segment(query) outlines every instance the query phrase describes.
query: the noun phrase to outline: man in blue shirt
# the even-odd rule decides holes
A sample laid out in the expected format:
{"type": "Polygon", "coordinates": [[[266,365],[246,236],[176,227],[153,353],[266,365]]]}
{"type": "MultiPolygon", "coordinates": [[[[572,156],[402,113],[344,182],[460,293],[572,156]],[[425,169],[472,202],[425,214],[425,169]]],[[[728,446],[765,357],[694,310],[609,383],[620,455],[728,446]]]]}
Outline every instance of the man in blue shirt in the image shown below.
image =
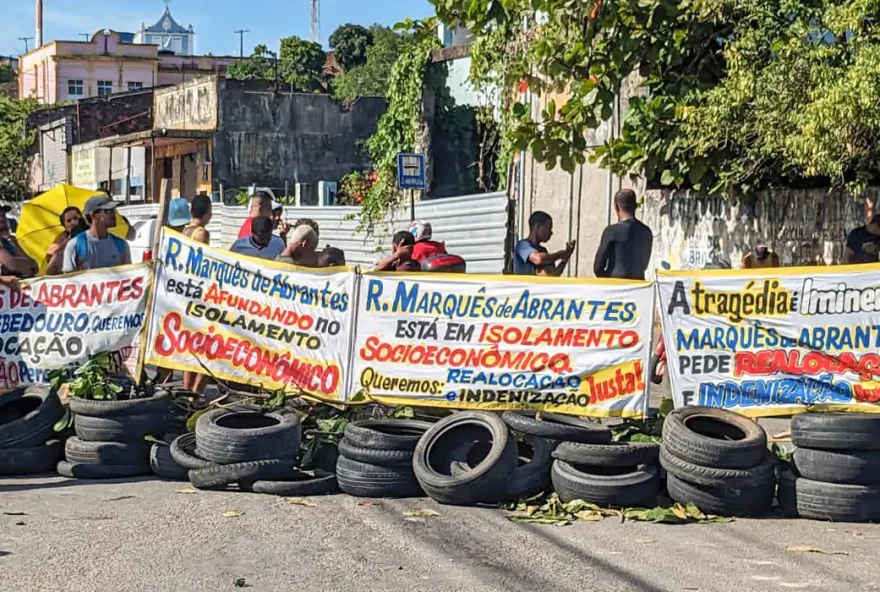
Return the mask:
{"type": "Polygon", "coordinates": [[[264,259],[275,260],[285,248],[284,241],[278,237],[273,235],[273,225],[271,219],[264,216],[253,218],[251,226],[251,234],[234,242],[230,248],[233,253],[264,259]]]}
{"type": "Polygon", "coordinates": [[[516,244],[513,256],[513,273],[517,275],[529,275],[560,276],[569,260],[575,248],[575,241],[568,242],[565,249],[551,254],[541,245],[551,239],[553,232],[553,222],[551,217],[543,211],[536,211],[529,217],[529,236],[516,244]]]}

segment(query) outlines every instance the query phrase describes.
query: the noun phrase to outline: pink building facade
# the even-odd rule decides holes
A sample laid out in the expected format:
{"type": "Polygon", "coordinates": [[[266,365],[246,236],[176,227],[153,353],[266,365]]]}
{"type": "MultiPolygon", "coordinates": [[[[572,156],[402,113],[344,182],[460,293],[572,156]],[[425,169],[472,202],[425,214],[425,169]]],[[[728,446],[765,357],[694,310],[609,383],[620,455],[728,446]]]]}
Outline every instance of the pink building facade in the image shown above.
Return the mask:
{"type": "Polygon", "coordinates": [[[35,49],[19,58],[19,98],[33,97],[46,104],[75,100],[182,82],[206,74],[224,75],[227,66],[237,60],[232,57],[183,56],[159,51],[159,46],[123,42],[119,32],[102,30],[95,33],[90,41],[54,41],[35,49]]]}

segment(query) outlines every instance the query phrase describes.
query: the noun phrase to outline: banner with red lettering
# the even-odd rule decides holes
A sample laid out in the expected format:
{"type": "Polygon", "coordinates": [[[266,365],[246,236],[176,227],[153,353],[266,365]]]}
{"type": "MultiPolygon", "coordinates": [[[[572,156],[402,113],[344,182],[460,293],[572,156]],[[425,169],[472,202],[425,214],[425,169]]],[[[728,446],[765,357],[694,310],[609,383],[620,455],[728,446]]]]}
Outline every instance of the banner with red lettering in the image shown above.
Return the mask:
{"type": "Polygon", "coordinates": [[[659,272],[657,281],[669,371],[676,406],[699,405],[729,409],[750,416],[786,415],[807,410],[880,412],[880,289],[878,285],[880,265],[683,272],[659,272]]]}
{"type": "Polygon", "coordinates": [[[380,402],[494,410],[533,409],[600,417],[636,417],[646,414],[648,402],[647,372],[652,325],[654,291],[651,282],[438,274],[365,274],[361,279],[354,352],[353,390],[380,402]]]}
{"type": "Polygon", "coordinates": [[[350,355],[356,276],[349,268],[306,269],[271,261],[243,256],[196,242],[174,231],[164,230],[157,261],[154,297],[147,348],[146,363],[165,368],[207,374],[226,381],[262,386],[267,390],[284,389],[330,400],[346,400],[346,381],[350,355]]]}
{"type": "Polygon", "coordinates": [[[117,361],[133,376],[138,376],[147,300],[153,274],[148,263],[22,281],[18,290],[0,285],[0,390],[36,383],[47,383],[47,371],[75,367],[87,361],[97,353],[115,352],[117,361]]]}

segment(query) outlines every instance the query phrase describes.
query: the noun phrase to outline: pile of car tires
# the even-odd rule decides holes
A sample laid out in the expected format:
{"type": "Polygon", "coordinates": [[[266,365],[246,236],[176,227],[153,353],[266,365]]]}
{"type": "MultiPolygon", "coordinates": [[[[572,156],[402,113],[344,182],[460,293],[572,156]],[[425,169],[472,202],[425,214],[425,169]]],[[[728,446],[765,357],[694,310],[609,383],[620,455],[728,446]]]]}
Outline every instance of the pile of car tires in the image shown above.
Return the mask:
{"type": "Polygon", "coordinates": [[[189,480],[194,487],[206,490],[224,490],[234,485],[243,491],[281,495],[314,495],[332,492],[336,489],[335,475],[318,472],[310,474],[294,470],[301,439],[301,418],[295,413],[267,413],[253,409],[216,409],[203,414],[196,421],[195,432],[182,435],[171,443],[169,454],[174,462],[185,469],[189,480]]]}
{"type": "Polygon", "coordinates": [[[695,406],[678,409],[670,413],[664,420],[660,462],[667,473],[667,491],[673,500],[680,503],[693,503],[704,512],[728,516],[763,515],[771,510],[776,486],[776,456],[768,451],[766,433],[758,423],[737,413],[721,409],[695,406]]]}
{"type": "Polygon", "coordinates": [[[69,408],[73,415],[75,436],[68,438],[64,446],[65,459],[57,464],[57,472],[64,477],[91,479],[110,479],[151,474],[150,459],[151,444],[146,440],[146,436],[161,437],[166,431],[169,424],[171,401],[169,392],[162,390],[149,397],[113,400],[95,400],[72,397],[69,402],[69,408]]]}
{"type": "Polygon", "coordinates": [[[50,472],[61,457],[63,449],[61,442],[55,439],[54,426],[65,412],[57,394],[45,386],[31,386],[0,395],[0,475],[20,475],[50,472]]]}
{"type": "Polygon", "coordinates": [[[423,496],[423,491],[416,478],[413,466],[414,452],[420,439],[431,427],[430,423],[412,420],[387,419],[358,421],[348,424],[338,448],[339,454],[336,467],[336,476],[340,490],[350,495],[368,498],[398,498],[423,496]]]}
{"type": "Polygon", "coordinates": [[[793,416],[791,426],[791,439],[796,448],[792,458],[792,468],[781,472],[778,495],[780,508],[786,514],[803,518],[849,522],[866,522],[880,520],[880,416],[873,414],[847,413],[805,413],[793,416]]]}

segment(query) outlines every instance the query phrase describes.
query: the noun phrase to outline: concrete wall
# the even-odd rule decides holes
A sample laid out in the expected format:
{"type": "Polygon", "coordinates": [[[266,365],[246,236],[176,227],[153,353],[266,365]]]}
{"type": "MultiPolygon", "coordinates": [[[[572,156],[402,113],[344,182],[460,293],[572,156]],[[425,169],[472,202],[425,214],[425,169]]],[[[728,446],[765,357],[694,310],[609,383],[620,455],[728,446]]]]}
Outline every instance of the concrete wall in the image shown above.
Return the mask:
{"type": "Polygon", "coordinates": [[[763,191],[754,198],[735,200],[667,190],[645,192],[645,204],[640,218],[653,229],[655,238],[651,270],[657,268],[665,261],[672,269],[697,269],[705,267],[710,259],[717,257],[731,263],[733,268],[741,267],[742,258],[759,242],[764,242],[780,255],[782,265],[794,265],[802,262],[803,244],[808,243],[815,252],[821,254],[827,264],[839,263],[842,258],[846,235],[852,229],[865,223],[872,204],[880,197],[880,188],[871,188],[866,196],[856,198],[839,190],[786,188],[763,191]]]}
{"type": "Polygon", "coordinates": [[[377,97],[361,98],[348,107],[326,95],[308,94],[272,93],[271,86],[231,80],[221,80],[219,95],[219,130],[214,139],[214,187],[222,183],[226,188],[254,184],[283,188],[285,182],[316,183],[321,180],[337,181],[350,172],[369,168],[370,159],[360,144],[375,131],[379,119],[387,107],[386,100],[377,97]]]}
{"type": "Polygon", "coordinates": [[[40,191],[48,189],[59,183],[67,182],[68,177],[67,154],[70,122],[66,117],[41,127],[39,139],[41,146],[42,168],[42,182],[35,190],[40,191]]]}
{"type": "Polygon", "coordinates": [[[217,87],[217,79],[213,77],[202,77],[176,86],[157,90],[154,97],[154,111],[153,129],[160,130],[195,130],[210,131],[216,129],[218,124],[217,87]]]}

